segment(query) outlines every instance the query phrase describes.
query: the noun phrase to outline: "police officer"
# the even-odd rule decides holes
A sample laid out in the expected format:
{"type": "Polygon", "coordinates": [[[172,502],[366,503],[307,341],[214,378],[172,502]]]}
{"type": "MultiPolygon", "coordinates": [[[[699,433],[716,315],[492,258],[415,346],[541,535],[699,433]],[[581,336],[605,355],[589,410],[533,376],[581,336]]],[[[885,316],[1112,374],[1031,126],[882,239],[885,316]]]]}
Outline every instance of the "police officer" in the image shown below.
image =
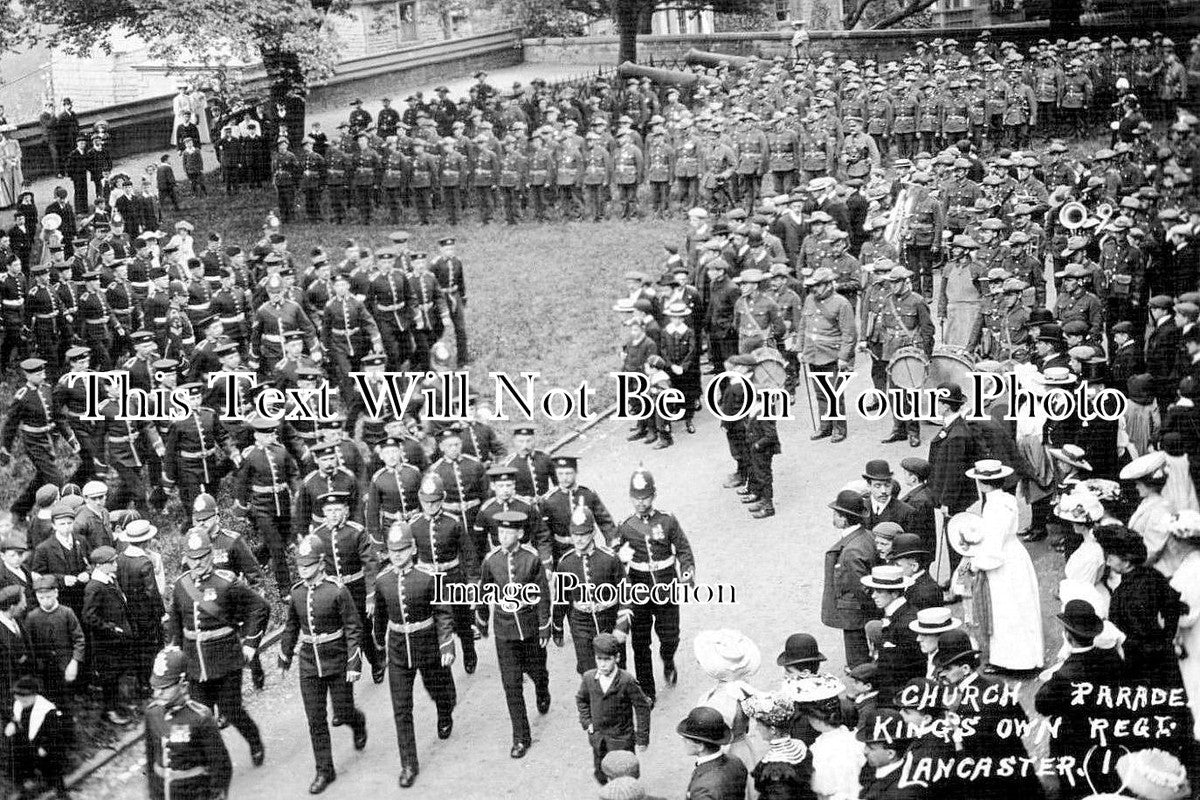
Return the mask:
{"type": "MultiPolygon", "coordinates": [[[[629,582],[651,587],[679,582],[692,585],[694,578],[694,559],[688,538],[673,515],[654,508],[656,488],[652,474],[640,467],[631,475],[630,496],[635,513],[626,518],[617,528],[615,543],[619,558],[627,565],[629,582]]],[[[646,602],[635,607],[632,622],[632,637],[635,673],[641,687],[652,702],[657,695],[651,651],[651,632],[657,631],[665,681],[673,686],[679,677],[673,659],[679,643],[679,604],[668,598],[661,598],[664,602],[646,602]]]]}
{"type": "MultiPolygon", "coordinates": [[[[377,550],[362,524],[348,520],[350,496],[348,492],[330,491],[321,496],[318,501],[323,510],[324,518],[323,523],[313,529],[312,535],[320,540],[323,551],[327,556],[330,577],[349,591],[360,618],[366,619],[367,587],[371,585],[378,570],[377,550]]],[[[382,683],[386,664],[371,640],[362,642],[362,650],[372,667],[372,677],[375,683],[382,683]]]]}
{"type": "Polygon", "coordinates": [[[190,698],[185,655],[179,649],[167,649],[158,653],[150,680],[153,696],[145,711],[145,732],[147,763],[146,775],[150,800],[226,800],[232,773],[232,764],[217,721],[208,707],[190,698]]]}
{"type": "Polygon", "coordinates": [[[316,774],[309,788],[309,794],[319,794],[336,779],[329,728],[326,722],[327,696],[333,703],[333,725],[348,724],[352,731],[354,748],[361,751],[367,744],[366,716],[354,705],[353,684],[360,676],[364,622],[346,585],[326,573],[324,544],[317,536],[308,536],[301,541],[297,550],[297,565],[301,578],[291,589],[278,660],[279,668],[286,673],[298,653],[300,663],[299,674],[300,688],[316,763],[316,774]]]}
{"type": "Polygon", "coordinates": [[[549,712],[551,700],[545,648],[551,636],[551,605],[546,573],[539,555],[531,546],[519,544],[527,516],[518,512],[507,512],[496,516],[497,534],[501,544],[489,553],[482,563],[479,585],[484,601],[476,606],[476,623],[482,636],[488,637],[490,621],[494,626],[498,663],[512,727],[513,741],[509,756],[519,759],[525,755],[532,742],[523,689],[524,676],[528,674],[535,686],[537,711],[541,714],[549,712]],[[505,597],[530,596],[507,606],[486,601],[492,594],[505,597]]]}
{"type": "Polygon", "coordinates": [[[410,525],[398,520],[389,527],[386,540],[389,563],[378,575],[374,589],[373,637],[377,647],[386,652],[390,693],[401,761],[400,788],[411,788],[419,771],[413,716],[413,687],[418,671],[426,689],[434,700],[437,712],[437,734],[440,740],[449,738],[453,728],[452,714],[456,703],[456,688],[450,668],[455,658],[452,613],[447,606],[439,603],[436,573],[415,564],[417,547],[410,525]]]}
{"type": "Polygon", "coordinates": [[[176,581],[171,591],[167,613],[168,640],[182,649],[187,659],[187,672],[199,700],[210,708],[217,708],[249,743],[252,764],[259,767],[265,759],[265,750],[258,727],[243,707],[241,682],[244,663],[255,656],[268,622],[271,606],[232,572],[215,568],[211,538],[203,532],[193,531],[186,535],[183,563],[186,570],[176,581]]]}
{"type": "Polygon", "coordinates": [[[77,453],[80,449],[78,439],[63,419],[54,413],[51,392],[46,386],[46,360],[32,357],[20,363],[27,383],[15,392],[0,434],[0,455],[7,459],[19,432],[26,454],[32,463],[34,476],[23,492],[12,504],[11,511],[14,517],[20,521],[32,508],[37,490],[45,484],[62,485],[63,479],[56,464],[51,433],[56,431],[77,453]]]}
{"type": "MultiPolygon", "coordinates": [[[[443,504],[446,493],[442,478],[434,473],[423,477],[418,494],[422,513],[411,521],[411,532],[416,544],[418,564],[424,571],[441,575],[445,584],[462,584],[475,579],[480,561],[476,553],[470,531],[463,528],[457,517],[444,513],[443,504]]],[[[454,629],[460,640],[463,650],[463,665],[466,674],[474,674],[477,662],[470,610],[465,604],[456,604],[452,606],[454,629]]]]}

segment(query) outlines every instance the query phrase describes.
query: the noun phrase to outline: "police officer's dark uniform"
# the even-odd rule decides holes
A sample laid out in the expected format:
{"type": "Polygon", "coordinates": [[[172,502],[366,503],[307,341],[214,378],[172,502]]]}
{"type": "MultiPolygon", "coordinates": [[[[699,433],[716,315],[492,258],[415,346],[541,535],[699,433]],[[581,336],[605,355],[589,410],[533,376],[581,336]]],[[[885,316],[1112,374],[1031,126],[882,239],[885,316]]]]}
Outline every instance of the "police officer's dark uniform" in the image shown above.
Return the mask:
{"type": "Polygon", "coordinates": [[[270,612],[270,605],[232,572],[215,569],[211,563],[212,543],[207,533],[189,532],[185,542],[185,564],[190,568],[176,580],[170,595],[167,624],[170,642],[183,650],[187,658],[187,672],[197,699],[211,708],[216,707],[249,743],[252,763],[257,767],[264,761],[265,751],[258,727],[243,707],[241,684],[245,659],[243,648],[257,649],[265,632],[270,612]]]}
{"type": "MultiPolygon", "coordinates": [[[[631,515],[618,526],[614,545],[620,558],[627,563],[629,582],[652,587],[677,582],[690,583],[694,575],[694,559],[688,538],[673,515],[650,506],[646,512],[631,515]]],[[[667,602],[649,602],[635,606],[632,624],[632,639],[635,673],[644,692],[653,700],[657,696],[651,652],[651,631],[656,631],[659,637],[660,655],[664,665],[664,680],[673,686],[678,679],[673,659],[679,643],[679,605],[668,598],[659,598],[667,602]]],[[[652,504],[656,491],[654,478],[648,471],[638,468],[631,477],[630,497],[636,500],[650,500],[652,504]]]]}
{"type": "Polygon", "coordinates": [[[232,774],[232,764],[214,715],[208,707],[190,698],[186,688],[176,689],[187,677],[186,657],[178,649],[167,649],[158,654],[150,680],[156,698],[146,707],[145,723],[146,774],[150,800],[223,800],[227,797],[232,774]]]}
{"type": "Polygon", "coordinates": [[[437,734],[440,739],[448,739],[453,729],[452,713],[456,704],[456,690],[450,666],[454,659],[453,618],[449,607],[439,603],[436,573],[415,563],[416,543],[408,523],[396,522],[389,528],[386,541],[390,562],[377,576],[374,593],[373,635],[377,646],[387,654],[389,684],[402,768],[399,780],[401,788],[411,787],[419,770],[413,721],[413,687],[418,672],[437,709],[437,734]]]}
{"type": "Polygon", "coordinates": [[[361,645],[363,638],[363,623],[349,588],[325,572],[326,546],[316,535],[303,538],[297,550],[297,565],[305,577],[291,587],[284,630],[280,642],[279,666],[285,672],[298,654],[300,688],[318,772],[309,788],[311,794],[320,794],[336,777],[332,755],[331,736],[326,721],[327,696],[333,703],[333,725],[350,725],[355,749],[362,750],[367,742],[366,716],[354,705],[353,684],[361,670],[361,645]]]}
{"type": "Polygon", "coordinates": [[[532,742],[523,689],[523,678],[527,673],[535,685],[537,710],[543,715],[549,711],[551,701],[545,647],[551,636],[551,605],[546,573],[539,555],[533,548],[519,543],[519,535],[525,523],[525,515],[513,511],[497,516],[496,520],[503,545],[495,549],[483,560],[479,584],[481,593],[495,591],[508,598],[505,592],[530,592],[530,597],[516,600],[509,606],[483,602],[476,607],[476,623],[482,635],[487,637],[489,622],[493,620],[498,662],[513,732],[513,743],[510,756],[518,759],[525,755],[532,742]],[[526,589],[507,589],[510,585],[530,587],[526,589]]]}

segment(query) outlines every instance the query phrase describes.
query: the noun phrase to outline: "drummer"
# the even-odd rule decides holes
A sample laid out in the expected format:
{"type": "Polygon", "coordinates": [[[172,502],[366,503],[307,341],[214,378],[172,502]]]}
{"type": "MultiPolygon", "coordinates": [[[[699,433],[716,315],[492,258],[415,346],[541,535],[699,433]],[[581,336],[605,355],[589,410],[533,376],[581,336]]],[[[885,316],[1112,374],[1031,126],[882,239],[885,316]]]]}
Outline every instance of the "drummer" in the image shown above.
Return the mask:
{"type": "Polygon", "coordinates": [[[1021,301],[1028,284],[1018,278],[1008,278],[1003,281],[1000,293],[989,297],[979,323],[981,330],[979,337],[978,354],[980,358],[999,361],[1013,360],[1020,362],[1028,362],[1031,354],[1030,311],[1021,301]]]}
{"type": "MultiPolygon", "coordinates": [[[[923,297],[912,291],[912,271],[902,266],[895,266],[884,278],[891,286],[892,294],[884,307],[877,324],[882,340],[882,356],[889,361],[889,391],[900,385],[894,381],[891,366],[898,361],[898,357],[917,356],[927,363],[933,349],[934,327],[928,306],[923,297]]],[[[895,419],[891,435],[881,441],[885,444],[907,440],[912,448],[920,447],[921,442],[919,421],[895,419]]],[[[920,389],[924,382],[924,375],[920,375],[921,380],[903,388],[920,389]]],[[[914,418],[916,413],[907,413],[914,418]]]]}

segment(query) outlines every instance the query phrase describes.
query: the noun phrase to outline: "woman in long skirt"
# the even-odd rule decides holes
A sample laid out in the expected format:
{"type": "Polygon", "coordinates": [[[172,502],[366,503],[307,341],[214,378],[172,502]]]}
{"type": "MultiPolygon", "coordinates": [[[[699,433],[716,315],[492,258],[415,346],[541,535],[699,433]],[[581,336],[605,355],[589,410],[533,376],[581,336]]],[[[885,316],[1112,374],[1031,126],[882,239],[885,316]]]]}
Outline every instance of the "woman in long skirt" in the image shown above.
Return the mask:
{"type": "Polygon", "coordinates": [[[13,206],[24,183],[22,164],[22,151],[19,143],[15,138],[10,138],[7,131],[0,130],[0,208],[9,208],[13,206]]]}

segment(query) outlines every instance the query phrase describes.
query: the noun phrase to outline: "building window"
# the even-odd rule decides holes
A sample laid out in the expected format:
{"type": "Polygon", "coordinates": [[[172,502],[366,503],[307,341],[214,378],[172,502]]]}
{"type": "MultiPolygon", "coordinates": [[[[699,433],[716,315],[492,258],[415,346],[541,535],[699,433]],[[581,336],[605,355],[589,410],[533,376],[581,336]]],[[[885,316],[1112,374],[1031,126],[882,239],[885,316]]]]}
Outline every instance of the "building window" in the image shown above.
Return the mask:
{"type": "Polygon", "coordinates": [[[778,21],[784,21],[789,18],[791,10],[791,4],[790,0],[775,0],[775,12],[778,21]]]}
{"type": "Polygon", "coordinates": [[[365,28],[366,50],[370,54],[387,52],[417,40],[417,3],[413,0],[402,1],[390,0],[386,2],[363,5],[363,16],[365,28]]]}

